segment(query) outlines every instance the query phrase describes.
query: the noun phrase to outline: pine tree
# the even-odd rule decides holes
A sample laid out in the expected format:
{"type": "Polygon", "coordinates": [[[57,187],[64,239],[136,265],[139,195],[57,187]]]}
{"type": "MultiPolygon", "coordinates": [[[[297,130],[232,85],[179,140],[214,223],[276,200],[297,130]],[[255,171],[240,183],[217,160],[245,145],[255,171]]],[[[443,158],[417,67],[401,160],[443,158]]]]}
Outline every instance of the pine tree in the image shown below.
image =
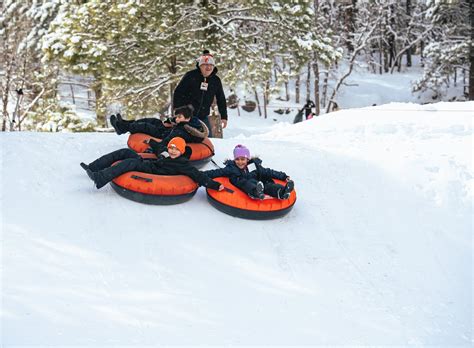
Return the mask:
{"type": "Polygon", "coordinates": [[[1,40],[0,69],[3,73],[1,87],[1,97],[3,105],[2,130],[21,130],[22,124],[30,112],[36,108],[38,102],[43,98],[50,98],[56,88],[54,76],[56,72],[42,66],[41,61],[42,53],[40,45],[41,39],[45,34],[51,22],[66,3],[66,0],[25,0],[20,2],[13,0],[5,0],[2,4],[0,20],[0,34],[1,40]],[[16,91],[15,108],[11,114],[8,109],[12,91],[16,91]]]}
{"type": "Polygon", "coordinates": [[[470,17],[470,3],[466,0],[459,0],[457,1],[447,2],[429,1],[428,6],[427,18],[432,23],[433,29],[423,52],[425,58],[424,63],[424,72],[422,77],[413,85],[413,91],[424,91],[431,90],[434,94],[431,98],[436,99],[442,97],[446,87],[450,87],[458,69],[469,71],[469,52],[472,42],[471,38],[470,17]]]}
{"type": "Polygon", "coordinates": [[[120,100],[131,115],[155,112],[170,100],[169,88],[178,78],[177,73],[183,65],[192,60],[201,45],[192,28],[196,8],[192,1],[159,2],[150,0],[121,3],[110,0],[105,1],[91,0],[84,4],[71,6],[70,11],[53,25],[49,35],[45,38],[43,47],[49,60],[58,60],[65,68],[74,73],[93,76],[96,82],[94,88],[98,102],[97,114],[101,123],[105,124],[105,104],[114,100],[120,100]]]}
{"type": "Polygon", "coordinates": [[[296,59],[301,55],[307,60],[309,51],[315,50],[323,52],[328,59],[334,55],[334,49],[326,42],[319,40],[318,34],[311,31],[311,21],[303,20],[308,7],[306,1],[285,1],[283,5],[253,0],[242,0],[230,3],[213,0],[181,0],[173,2],[148,0],[127,2],[120,4],[111,0],[91,0],[83,4],[70,6],[70,11],[52,26],[51,32],[44,41],[44,48],[49,60],[57,60],[71,72],[94,76],[99,88],[95,89],[103,103],[99,105],[98,114],[103,113],[104,103],[117,100],[125,104],[130,114],[145,114],[161,109],[171,98],[171,91],[184,72],[194,67],[196,55],[205,48],[215,53],[219,68],[226,84],[235,85],[238,81],[247,80],[252,87],[263,86],[267,98],[272,88],[269,84],[274,56],[286,52],[290,48],[297,52],[289,63],[304,64],[296,59]]]}

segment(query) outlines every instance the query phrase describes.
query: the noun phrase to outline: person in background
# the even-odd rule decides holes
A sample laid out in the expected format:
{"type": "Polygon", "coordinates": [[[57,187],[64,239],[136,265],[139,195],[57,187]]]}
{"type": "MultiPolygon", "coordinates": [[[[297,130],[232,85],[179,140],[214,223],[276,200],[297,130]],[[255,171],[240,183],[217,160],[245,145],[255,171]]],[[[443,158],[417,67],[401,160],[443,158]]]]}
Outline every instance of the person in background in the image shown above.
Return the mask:
{"type": "Polygon", "coordinates": [[[265,194],[280,199],[288,199],[294,188],[294,183],[286,173],[268,168],[264,168],[261,164],[262,160],[258,158],[251,158],[249,149],[243,145],[238,145],[233,149],[234,160],[226,160],[224,163],[226,167],[218,169],[205,171],[204,172],[209,178],[224,177],[228,177],[233,185],[237,187],[247,194],[250,198],[257,199],[264,199],[265,194]],[[286,185],[282,185],[274,182],[273,178],[286,181],[286,185]]]}
{"type": "Polygon", "coordinates": [[[220,78],[217,75],[218,70],[215,64],[215,60],[208,50],[204,50],[202,55],[196,60],[196,69],[187,72],[175,88],[173,96],[173,107],[176,108],[190,104],[194,106],[194,115],[206,124],[210,132],[209,137],[212,137],[212,132],[209,117],[211,106],[215,96],[223,127],[224,129],[227,125],[228,117],[226,99],[220,78]]]}
{"type": "Polygon", "coordinates": [[[310,119],[314,116],[313,109],[314,108],[316,107],[315,103],[311,100],[308,99],[305,105],[304,104],[305,119],[308,120],[310,119]]]}

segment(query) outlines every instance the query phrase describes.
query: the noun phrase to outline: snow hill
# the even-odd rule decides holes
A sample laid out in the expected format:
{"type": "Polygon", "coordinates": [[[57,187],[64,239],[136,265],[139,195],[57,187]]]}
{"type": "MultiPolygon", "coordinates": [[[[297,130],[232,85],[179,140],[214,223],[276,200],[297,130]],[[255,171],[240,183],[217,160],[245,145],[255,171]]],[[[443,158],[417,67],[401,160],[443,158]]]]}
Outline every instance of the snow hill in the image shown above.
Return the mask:
{"type": "Polygon", "coordinates": [[[424,105],[400,104],[340,111],[294,125],[232,114],[225,139],[215,141],[217,163],[229,157],[234,146],[241,142],[262,158],[265,166],[288,172],[295,181],[298,199],[293,210],[280,220],[250,221],[228,216],[212,208],[202,187],[191,201],[177,206],[149,206],[129,201],[117,195],[109,186],[97,191],[79,164],[126,145],[126,136],[95,134],[1,133],[1,225],[2,281],[1,342],[2,346],[77,346],[214,345],[218,346],[261,345],[406,345],[472,346],[472,285],[473,161],[472,154],[474,102],[424,105]]]}

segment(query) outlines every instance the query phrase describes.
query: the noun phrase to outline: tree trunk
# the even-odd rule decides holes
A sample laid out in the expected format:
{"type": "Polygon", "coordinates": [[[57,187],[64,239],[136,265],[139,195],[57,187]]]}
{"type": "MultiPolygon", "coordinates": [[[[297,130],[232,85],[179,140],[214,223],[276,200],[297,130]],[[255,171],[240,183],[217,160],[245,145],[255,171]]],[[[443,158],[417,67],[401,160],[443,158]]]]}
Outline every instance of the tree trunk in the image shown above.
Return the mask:
{"type": "Polygon", "coordinates": [[[96,104],[96,114],[97,124],[100,126],[105,127],[106,125],[106,116],[102,98],[103,95],[102,84],[101,80],[98,77],[94,82],[91,87],[94,92],[95,96],[96,104]]]}
{"type": "Polygon", "coordinates": [[[299,104],[300,102],[300,75],[298,70],[298,73],[296,77],[295,86],[295,103],[299,104]]]}
{"type": "Polygon", "coordinates": [[[378,41],[379,51],[379,74],[383,74],[383,67],[384,63],[383,58],[383,45],[382,40],[383,32],[381,28],[380,31],[380,36],[378,41]]]}
{"type": "MultiPolygon", "coordinates": [[[[290,100],[289,89],[289,84],[287,80],[286,80],[284,84],[285,86],[285,95],[286,101],[288,101],[290,100]]],[[[285,71],[286,67],[285,60],[283,57],[283,61],[282,68],[283,66],[283,71],[285,71]]]]}
{"type": "MultiPolygon", "coordinates": [[[[319,68],[317,56],[316,52],[314,52],[313,55],[313,62],[312,66],[314,74],[314,95],[315,111],[315,115],[318,116],[320,115],[320,100],[319,77],[319,68]]],[[[315,25],[319,24],[318,23],[317,15],[315,14],[319,13],[319,0],[313,0],[314,10],[315,13],[314,20],[315,25]]]]}
{"type": "Polygon", "coordinates": [[[424,67],[424,57],[423,53],[424,49],[424,42],[423,39],[420,43],[420,66],[423,67],[424,67]]]}
{"type": "Polygon", "coordinates": [[[278,71],[277,67],[279,67],[275,56],[273,59],[273,66],[274,80],[276,85],[278,82],[278,71]]]}
{"type": "MultiPolygon", "coordinates": [[[[469,100],[474,100],[474,44],[472,43],[471,42],[470,49],[470,61],[469,82],[469,100]]],[[[471,39],[473,39],[474,33],[474,3],[472,0],[470,3],[470,10],[471,32],[471,39]]]]}
{"type": "Polygon", "coordinates": [[[3,106],[2,115],[2,131],[6,131],[6,127],[7,123],[9,117],[7,108],[8,100],[8,93],[5,93],[2,97],[3,106]]]}
{"type": "Polygon", "coordinates": [[[314,78],[314,93],[315,111],[315,115],[318,116],[320,115],[320,102],[319,75],[319,67],[318,62],[316,56],[316,54],[314,54],[312,68],[313,66],[314,78]]]}
{"type": "Polygon", "coordinates": [[[170,96],[169,103],[169,111],[172,115],[174,110],[173,99],[174,93],[175,87],[176,87],[174,82],[171,82],[169,85],[169,92],[170,96]]]}
{"type": "Polygon", "coordinates": [[[254,92],[256,101],[258,109],[259,115],[261,118],[262,114],[260,104],[259,98],[258,95],[257,90],[255,87],[254,92]]]}
{"type": "MultiPolygon", "coordinates": [[[[170,91],[169,96],[170,97],[169,102],[170,108],[170,112],[173,113],[174,107],[173,102],[174,90],[176,86],[176,84],[172,79],[169,85],[170,89],[168,90],[170,91]]],[[[176,56],[172,55],[174,56],[170,57],[170,64],[168,68],[169,68],[170,73],[175,74],[177,73],[177,61],[176,56]]]]}
{"type": "MultiPolygon", "coordinates": [[[[411,67],[412,65],[411,47],[407,49],[406,56],[406,65],[407,67],[411,67]]],[[[411,18],[411,0],[406,0],[406,5],[407,21],[409,22],[411,18]]],[[[408,36],[407,40],[410,41],[410,39],[408,36]]],[[[407,24],[408,26],[408,23],[407,24]]]]}
{"type": "Polygon", "coordinates": [[[21,81],[22,81],[20,87],[16,89],[17,95],[17,101],[13,117],[13,121],[17,120],[17,124],[16,124],[18,131],[21,131],[21,124],[24,118],[25,117],[22,117],[21,111],[23,103],[24,95],[24,90],[26,89],[25,82],[27,80],[28,60],[28,50],[25,50],[24,56],[23,59],[23,63],[21,81]]]}
{"type": "Polygon", "coordinates": [[[327,69],[324,74],[323,87],[322,95],[321,106],[324,107],[326,106],[327,93],[328,87],[329,71],[330,67],[327,67],[327,69]]]}
{"type": "Polygon", "coordinates": [[[308,62],[307,67],[307,71],[306,88],[306,100],[310,100],[311,98],[310,99],[311,79],[311,62],[308,62]]]}
{"type": "MultiPolygon", "coordinates": [[[[351,3],[351,5],[346,7],[343,16],[344,14],[344,20],[347,39],[346,40],[346,46],[348,50],[349,53],[352,53],[354,49],[353,42],[355,28],[356,6],[357,0],[351,0],[353,1],[348,0],[350,1],[343,1],[346,3],[351,3]]],[[[342,6],[346,5],[343,2],[342,6]]]]}
{"type": "Polygon", "coordinates": [[[3,105],[2,116],[3,114],[2,121],[2,131],[6,131],[7,126],[9,119],[8,107],[9,97],[9,93],[11,81],[11,64],[9,64],[4,81],[5,81],[5,85],[2,85],[2,101],[3,105]]]}
{"type": "Polygon", "coordinates": [[[267,108],[269,100],[268,101],[269,97],[270,83],[268,80],[265,84],[264,92],[263,96],[264,100],[264,117],[266,120],[267,116],[267,108]]]}
{"type": "MultiPolygon", "coordinates": [[[[23,96],[23,92],[19,93],[18,90],[16,95],[17,99],[12,119],[13,124],[12,124],[11,128],[12,132],[15,128],[15,119],[17,120],[16,122],[16,126],[18,131],[21,131],[21,122],[20,107],[22,104],[23,96]]],[[[22,89],[19,89],[19,91],[22,91],[22,89]]]]}
{"type": "MultiPolygon", "coordinates": [[[[396,49],[395,44],[396,46],[395,38],[394,34],[390,33],[389,34],[389,40],[388,38],[389,46],[389,63],[387,67],[387,68],[392,66],[393,63],[396,67],[397,66],[397,62],[395,58],[396,54],[396,49]]],[[[394,9],[394,5],[390,5],[390,24],[393,29],[395,26],[394,9]]],[[[388,72],[388,69],[385,71],[388,72]]]]}

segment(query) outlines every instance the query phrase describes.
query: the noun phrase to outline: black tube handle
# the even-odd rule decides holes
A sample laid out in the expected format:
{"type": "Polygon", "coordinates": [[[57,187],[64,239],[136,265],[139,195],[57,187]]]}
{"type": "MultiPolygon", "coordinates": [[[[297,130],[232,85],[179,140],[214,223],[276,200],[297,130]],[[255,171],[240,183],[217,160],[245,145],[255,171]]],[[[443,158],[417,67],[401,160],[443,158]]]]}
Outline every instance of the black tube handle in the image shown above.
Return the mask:
{"type": "Polygon", "coordinates": [[[133,175],[130,177],[137,180],[141,180],[147,182],[152,182],[153,180],[154,179],[142,177],[137,175],[133,175]]]}

